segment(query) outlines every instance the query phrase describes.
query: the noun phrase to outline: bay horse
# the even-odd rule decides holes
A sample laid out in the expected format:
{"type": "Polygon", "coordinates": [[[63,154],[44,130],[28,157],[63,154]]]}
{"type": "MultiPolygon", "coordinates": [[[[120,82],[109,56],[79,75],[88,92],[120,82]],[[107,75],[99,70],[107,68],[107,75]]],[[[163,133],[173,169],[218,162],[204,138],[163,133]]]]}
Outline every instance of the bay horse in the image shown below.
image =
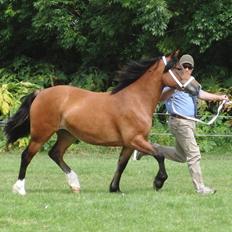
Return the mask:
{"type": "Polygon", "coordinates": [[[152,124],[152,116],[160,97],[163,87],[168,86],[186,91],[194,95],[198,93],[200,85],[196,80],[192,79],[184,73],[183,68],[178,62],[178,52],[174,52],[166,57],[157,57],[149,60],[129,63],[121,72],[120,76],[122,80],[116,88],[111,92],[93,92],[79,88],[70,86],[56,86],[34,92],[26,96],[22,104],[14,115],[8,119],[7,123],[4,130],[8,143],[13,143],[19,138],[30,135],[30,140],[28,145],[21,155],[21,162],[18,179],[13,186],[13,192],[23,195],[26,195],[25,186],[25,182],[26,170],[32,159],[40,149],[49,139],[55,132],[57,135],[57,140],[54,145],[48,153],[50,157],[62,170],[66,175],[68,184],[74,192],[80,192],[80,183],[77,175],[65,162],[63,158],[65,152],[68,147],[77,140],[81,140],[90,144],[108,146],[118,146],[122,147],[116,170],[109,188],[109,192],[121,192],[119,187],[121,176],[132,154],[135,149],[154,156],[158,162],[159,166],[159,170],[153,183],[156,190],[160,189],[167,178],[164,162],[164,157],[159,156],[155,147],[147,141],[152,124]]]}

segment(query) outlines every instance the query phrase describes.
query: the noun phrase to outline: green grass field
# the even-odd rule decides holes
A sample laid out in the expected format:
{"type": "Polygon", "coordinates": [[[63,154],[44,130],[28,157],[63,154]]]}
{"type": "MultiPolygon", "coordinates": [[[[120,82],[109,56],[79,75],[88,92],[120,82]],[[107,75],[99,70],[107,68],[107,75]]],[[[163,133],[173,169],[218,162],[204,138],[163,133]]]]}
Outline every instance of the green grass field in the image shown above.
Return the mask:
{"type": "Polygon", "coordinates": [[[80,179],[82,190],[80,194],[75,194],[70,191],[63,173],[48,157],[46,153],[40,153],[33,160],[28,169],[26,181],[27,195],[23,197],[16,195],[11,192],[12,183],[17,179],[20,157],[16,152],[0,153],[0,232],[23,231],[54,231],[106,232],[110,231],[125,232],[149,231],[160,232],[216,232],[225,232],[232,231],[232,221],[231,217],[232,207],[232,174],[231,170],[232,162],[232,156],[228,154],[209,155],[203,154],[202,167],[206,183],[218,190],[214,196],[201,197],[194,192],[186,164],[179,164],[167,160],[166,164],[169,178],[162,190],[158,193],[152,189],[152,182],[157,169],[157,165],[152,157],[145,157],[139,161],[130,161],[121,180],[121,189],[124,194],[109,193],[108,188],[115,169],[118,156],[118,149],[104,148],[93,146],[81,146],[76,150],[78,154],[73,151],[67,153],[65,157],[67,162],[78,174],[80,179]]]}

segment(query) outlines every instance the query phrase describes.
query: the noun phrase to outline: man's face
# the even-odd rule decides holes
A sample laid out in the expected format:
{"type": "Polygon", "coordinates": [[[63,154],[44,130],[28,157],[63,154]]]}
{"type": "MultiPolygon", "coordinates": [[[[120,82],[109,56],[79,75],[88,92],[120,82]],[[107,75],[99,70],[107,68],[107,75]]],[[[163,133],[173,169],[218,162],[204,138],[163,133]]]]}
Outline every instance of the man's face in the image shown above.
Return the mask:
{"type": "Polygon", "coordinates": [[[185,63],[182,65],[186,73],[187,72],[190,76],[192,73],[193,69],[192,65],[188,63],[185,63]]]}

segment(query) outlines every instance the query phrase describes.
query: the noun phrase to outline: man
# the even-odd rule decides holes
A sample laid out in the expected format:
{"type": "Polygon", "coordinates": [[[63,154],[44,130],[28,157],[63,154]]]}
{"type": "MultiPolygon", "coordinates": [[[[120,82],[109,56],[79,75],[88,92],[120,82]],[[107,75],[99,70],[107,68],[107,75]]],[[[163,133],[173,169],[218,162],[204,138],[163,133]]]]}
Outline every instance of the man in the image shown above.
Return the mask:
{"type": "MultiPolygon", "coordinates": [[[[170,160],[181,162],[187,162],[189,170],[192,180],[194,187],[197,193],[205,195],[213,194],[217,191],[208,187],[204,185],[200,164],[201,154],[194,135],[196,126],[196,122],[184,117],[196,117],[197,107],[197,98],[204,100],[211,101],[217,101],[228,100],[228,97],[225,95],[220,95],[209,93],[200,89],[199,96],[192,96],[187,93],[166,87],[163,91],[161,97],[161,101],[165,101],[165,103],[167,110],[170,115],[168,124],[171,132],[175,137],[176,145],[175,147],[162,146],[158,144],[153,144],[157,149],[161,155],[170,160]]],[[[191,75],[193,71],[194,65],[194,61],[191,55],[185,54],[180,59],[180,65],[183,65],[184,71],[191,75]]],[[[144,154],[138,152],[137,159],[140,159],[144,154]]]]}

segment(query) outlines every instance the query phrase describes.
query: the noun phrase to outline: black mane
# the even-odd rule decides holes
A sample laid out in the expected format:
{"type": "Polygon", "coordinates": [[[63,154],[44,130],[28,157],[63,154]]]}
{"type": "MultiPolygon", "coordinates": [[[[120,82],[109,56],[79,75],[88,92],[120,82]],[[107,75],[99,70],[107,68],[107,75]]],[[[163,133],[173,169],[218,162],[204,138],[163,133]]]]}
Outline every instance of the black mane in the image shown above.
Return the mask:
{"type": "Polygon", "coordinates": [[[127,65],[120,71],[119,72],[118,71],[119,75],[117,79],[119,80],[119,84],[112,90],[111,94],[114,94],[118,92],[128,86],[135,81],[141,77],[149,67],[150,67],[161,58],[159,57],[155,57],[157,58],[153,58],[144,60],[138,62],[136,61],[132,61],[127,65]]]}

